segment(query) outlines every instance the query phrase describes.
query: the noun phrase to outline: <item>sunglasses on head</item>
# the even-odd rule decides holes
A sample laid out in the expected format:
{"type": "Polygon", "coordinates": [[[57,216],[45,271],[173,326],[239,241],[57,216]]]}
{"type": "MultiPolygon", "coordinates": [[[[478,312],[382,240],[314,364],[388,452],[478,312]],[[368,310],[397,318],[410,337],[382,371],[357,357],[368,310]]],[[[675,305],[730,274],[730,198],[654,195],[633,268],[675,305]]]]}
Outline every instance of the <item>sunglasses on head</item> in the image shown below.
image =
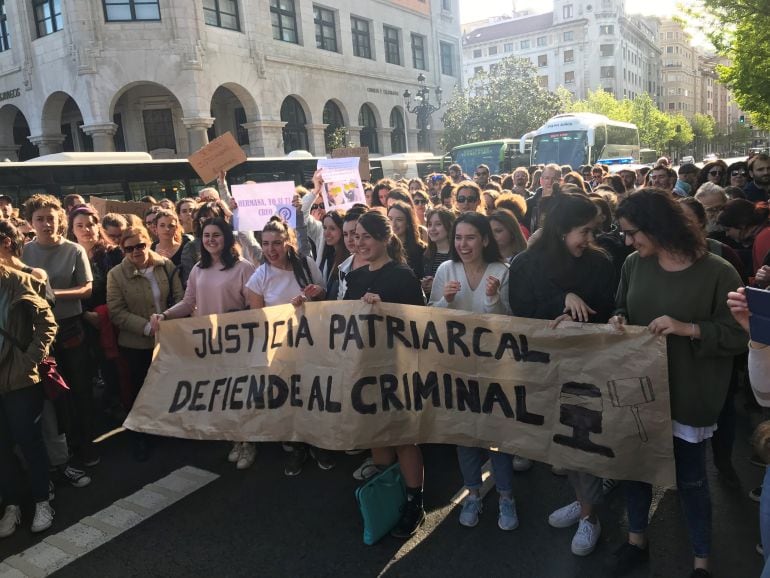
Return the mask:
{"type": "Polygon", "coordinates": [[[313,210],[317,210],[324,209],[324,204],[320,203],[322,204],[314,204],[310,206],[311,211],[313,210]]]}
{"type": "Polygon", "coordinates": [[[138,244],[130,246],[124,246],[122,251],[126,254],[128,254],[132,253],[137,250],[142,251],[143,251],[147,248],[147,244],[145,243],[138,243],[138,244]]]}
{"type": "Polygon", "coordinates": [[[460,203],[474,203],[479,201],[479,197],[475,195],[469,195],[467,196],[458,196],[457,198],[457,202],[460,203]]]}

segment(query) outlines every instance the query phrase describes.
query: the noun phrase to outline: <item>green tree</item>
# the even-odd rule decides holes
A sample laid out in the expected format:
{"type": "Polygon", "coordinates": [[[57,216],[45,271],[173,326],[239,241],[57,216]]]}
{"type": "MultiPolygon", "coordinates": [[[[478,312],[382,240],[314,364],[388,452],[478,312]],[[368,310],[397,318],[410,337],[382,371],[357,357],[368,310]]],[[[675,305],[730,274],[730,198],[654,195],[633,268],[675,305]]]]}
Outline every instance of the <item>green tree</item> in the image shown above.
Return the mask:
{"type": "Polygon", "coordinates": [[[335,149],[347,147],[347,127],[341,126],[329,132],[325,136],[326,144],[325,142],[327,154],[335,149]]]}
{"type": "Polygon", "coordinates": [[[630,122],[631,114],[629,104],[627,100],[619,101],[610,93],[601,89],[594,91],[588,91],[587,99],[574,101],[569,109],[569,112],[587,112],[604,115],[613,120],[625,122],[630,122]]]}
{"type": "Polygon", "coordinates": [[[697,156],[702,156],[706,149],[707,144],[714,138],[716,130],[716,124],[713,117],[699,113],[696,113],[690,121],[695,141],[695,151],[697,156]]]}
{"type": "Polygon", "coordinates": [[[683,154],[683,150],[694,140],[694,134],[690,123],[683,114],[679,113],[675,115],[667,115],[672,130],[670,138],[666,144],[670,153],[679,158],[683,154]]]}
{"type": "Polygon", "coordinates": [[[685,11],[691,23],[695,23],[711,41],[719,53],[730,60],[730,65],[718,67],[721,81],[731,89],[735,99],[742,109],[753,114],[755,124],[765,127],[770,127],[770,38],[767,33],[770,28],[770,12],[768,8],[767,0],[701,0],[685,11]]]}
{"type": "Polygon", "coordinates": [[[446,151],[459,144],[501,138],[516,138],[538,127],[559,111],[560,98],[538,84],[535,67],[527,60],[510,57],[499,62],[493,74],[479,73],[469,80],[467,87],[457,89],[450,100],[442,119],[444,126],[442,144],[446,151]]]}
{"type": "Polygon", "coordinates": [[[639,130],[640,144],[643,148],[650,148],[661,152],[670,140],[674,137],[675,127],[669,116],[660,111],[653,100],[646,92],[635,97],[630,103],[630,122],[636,124],[639,130]]]}

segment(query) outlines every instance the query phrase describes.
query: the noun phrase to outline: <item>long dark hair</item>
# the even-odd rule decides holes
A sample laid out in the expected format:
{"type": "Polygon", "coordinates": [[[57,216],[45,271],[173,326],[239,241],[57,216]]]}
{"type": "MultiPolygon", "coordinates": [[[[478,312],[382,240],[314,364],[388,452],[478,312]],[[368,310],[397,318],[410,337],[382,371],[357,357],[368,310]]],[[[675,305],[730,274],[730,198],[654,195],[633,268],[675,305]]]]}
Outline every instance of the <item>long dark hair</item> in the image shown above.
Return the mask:
{"type": "MultiPolygon", "coordinates": [[[[447,233],[450,246],[451,247],[452,243],[451,236],[453,228],[457,215],[454,211],[442,205],[440,205],[426,211],[425,217],[427,225],[433,217],[437,215],[447,233]]],[[[437,252],[437,245],[429,238],[427,248],[425,251],[425,258],[429,261],[433,259],[437,252]]]]}
{"type": "Polygon", "coordinates": [[[67,231],[66,238],[71,241],[78,243],[74,233],[74,221],[77,216],[85,216],[89,218],[93,224],[97,225],[97,236],[96,241],[92,250],[92,259],[95,263],[101,261],[107,251],[112,245],[107,243],[106,236],[102,230],[98,213],[92,205],[86,204],[74,206],[70,211],[68,216],[67,231]]]}
{"type": "Polygon", "coordinates": [[[623,200],[616,211],[616,219],[626,219],[666,251],[686,256],[694,260],[700,257],[706,247],[704,235],[697,225],[688,218],[679,204],[673,199],[671,195],[654,188],[643,188],[623,200]]]}
{"type": "Polygon", "coordinates": [[[224,218],[224,214],[220,205],[215,202],[208,202],[199,206],[195,212],[193,218],[193,225],[194,235],[196,239],[201,239],[202,233],[201,219],[206,220],[216,218],[224,218]]]}
{"type": "MultiPolygon", "coordinates": [[[[563,193],[554,197],[549,207],[548,216],[542,228],[542,236],[533,242],[530,250],[542,253],[546,260],[542,265],[551,268],[564,269],[564,265],[570,261],[571,256],[565,244],[564,239],[567,234],[574,229],[585,225],[597,218],[598,210],[596,206],[587,195],[576,193],[563,193]]],[[[591,246],[587,249],[601,253],[601,249],[591,246]]]]}
{"type": "Polygon", "coordinates": [[[527,241],[522,233],[520,225],[514,213],[506,209],[498,209],[491,213],[488,218],[490,222],[490,230],[491,228],[491,222],[495,221],[501,224],[510,234],[512,242],[514,255],[525,251],[527,247],[527,241]]]}
{"type": "MultiPolygon", "coordinates": [[[[220,258],[223,265],[222,271],[232,268],[238,262],[238,256],[234,248],[235,244],[234,234],[229,224],[223,218],[213,218],[203,222],[201,226],[201,232],[208,226],[215,226],[220,229],[223,236],[224,246],[220,258]]],[[[202,269],[209,268],[212,264],[212,256],[201,241],[201,254],[198,266],[202,269]]]]}
{"type": "Polygon", "coordinates": [[[403,246],[400,240],[393,232],[389,219],[378,211],[370,211],[361,215],[358,221],[358,225],[362,226],[375,240],[387,243],[387,251],[390,258],[397,263],[404,264],[406,260],[403,246]]]}
{"type": "Polygon", "coordinates": [[[336,245],[332,246],[328,245],[324,245],[321,261],[322,264],[328,261],[331,262],[332,266],[329,272],[329,278],[332,279],[336,277],[339,266],[350,254],[345,245],[342,230],[345,219],[345,212],[341,210],[336,209],[326,212],[322,220],[322,224],[326,219],[330,219],[340,231],[340,239],[336,245]]]}
{"type": "Polygon", "coordinates": [[[476,212],[467,212],[459,215],[455,221],[452,229],[450,247],[450,259],[456,262],[460,262],[461,258],[455,247],[454,238],[456,234],[457,228],[460,224],[467,224],[475,228],[479,233],[482,239],[487,239],[487,244],[482,251],[482,258],[485,263],[502,262],[503,258],[500,252],[499,248],[492,232],[489,220],[486,216],[476,212]]]}
{"type": "Polygon", "coordinates": [[[395,209],[402,213],[406,219],[406,227],[405,238],[402,242],[407,252],[417,251],[421,252],[425,250],[426,244],[421,240],[419,230],[419,224],[416,218],[413,207],[408,204],[401,201],[394,201],[388,209],[388,212],[395,209]]]}
{"type": "Polygon", "coordinates": [[[291,266],[296,280],[301,289],[312,283],[312,276],[306,258],[300,255],[298,251],[296,237],[294,232],[280,216],[273,216],[263,227],[262,233],[275,232],[282,235],[287,246],[287,258],[291,266]]]}
{"type": "Polygon", "coordinates": [[[10,239],[10,245],[9,249],[12,255],[18,258],[21,258],[25,242],[25,238],[17,226],[9,219],[0,219],[0,239],[5,238],[10,239]]]}

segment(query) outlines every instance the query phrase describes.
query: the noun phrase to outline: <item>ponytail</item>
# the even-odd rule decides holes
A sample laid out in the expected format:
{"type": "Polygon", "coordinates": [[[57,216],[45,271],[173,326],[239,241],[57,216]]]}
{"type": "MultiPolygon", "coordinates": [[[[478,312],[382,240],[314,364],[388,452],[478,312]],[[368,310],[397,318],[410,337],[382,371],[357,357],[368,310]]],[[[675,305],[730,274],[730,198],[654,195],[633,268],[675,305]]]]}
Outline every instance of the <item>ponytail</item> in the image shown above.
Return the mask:
{"type": "Polygon", "coordinates": [[[387,248],[387,252],[390,258],[397,263],[402,264],[406,263],[406,259],[405,254],[404,247],[400,239],[396,235],[392,235],[388,243],[387,248]]]}

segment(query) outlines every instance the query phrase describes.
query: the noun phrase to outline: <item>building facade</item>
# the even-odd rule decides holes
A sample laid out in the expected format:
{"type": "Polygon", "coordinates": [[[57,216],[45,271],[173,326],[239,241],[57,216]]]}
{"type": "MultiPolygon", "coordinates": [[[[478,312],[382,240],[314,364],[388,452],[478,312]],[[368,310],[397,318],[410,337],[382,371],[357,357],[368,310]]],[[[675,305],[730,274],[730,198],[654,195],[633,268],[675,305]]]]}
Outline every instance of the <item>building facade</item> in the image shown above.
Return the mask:
{"type": "Polygon", "coordinates": [[[661,102],[663,112],[674,114],[681,113],[690,120],[697,113],[702,112],[702,88],[700,74],[698,53],[692,45],[692,38],[677,22],[670,20],[662,20],[659,27],[658,36],[662,54],[663,67],[662,78],[663,91],[661,102]]]}
{"type": "Polygon", "coordinates": [[[565,87],[578,99],[586,98],[588,92],[601,88],[620,98],[632,98],[647,91],[657,102],[659,96],[660,50],[657,46],[657,20],[626,15],[623,0],[554,0],[554,11],[504,20],[468,31],[463,35],[463,65],[464,77],[469,78],[481,71],[493,72],[496,64],[505,57],[514,56],[528,59],[538,70],[538,83],[552,91],[561,86],[565,87]]]}
{"type": "MultiPolygon", "coordinates": [[[[319,155],[325,155],[329,136],[337,127],[345,127],[348,141],[369,147],[374,155],[418,149],[414,115],[405,112],[403,91],[414,88],[418,74],[424,74],[427,86],[449,94],[461,78],[459,0],[339,0],[324,3],[307,0],[0,0],[0,157],[23,159],[63,151],[149,151],[155,158],[184,158],[214,137],[230,131],[250,156],[280,156],[298,148],[319,155]]],[[[442,127],[437,114],[430,135],[430,147],[436,150],[442,127]]]]}

